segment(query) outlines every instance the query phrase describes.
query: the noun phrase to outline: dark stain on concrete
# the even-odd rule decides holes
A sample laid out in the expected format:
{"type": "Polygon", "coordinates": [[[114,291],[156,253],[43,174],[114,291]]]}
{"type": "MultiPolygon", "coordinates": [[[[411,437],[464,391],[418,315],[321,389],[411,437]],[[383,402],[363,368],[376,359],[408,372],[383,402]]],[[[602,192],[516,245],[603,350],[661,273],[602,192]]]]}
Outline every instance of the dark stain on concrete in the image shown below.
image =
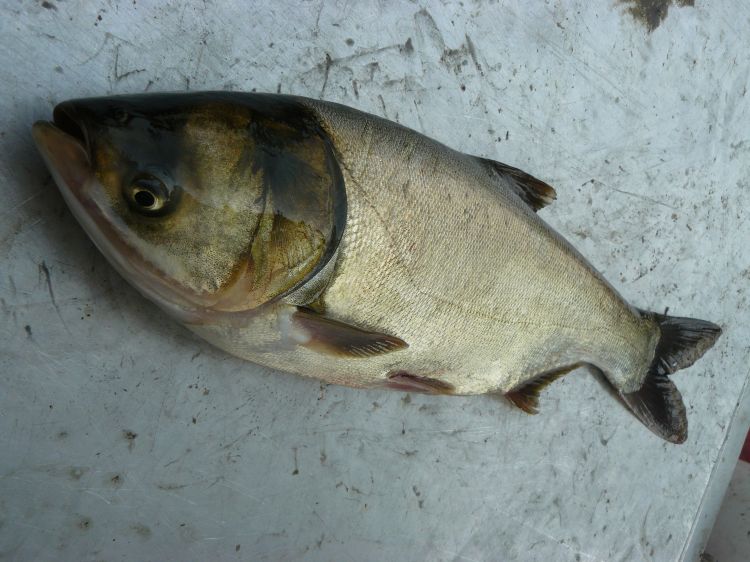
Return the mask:
{"type": "Polygon", "coordinates": [[[157,484],[157,488],[161,490],[170,491],[172,491],[182,489],[187,487],[189,485],[185,484],[157,484]]]}
{"type": "Polygon", "coordinates": [[[465,34],[465,42],[455,49],[448,48],[444,37],[432,16],[426,9],[422,9],[415,16],[415,24],[421,36],[433,50],[440,53],[440,63],[458,75],[463,73],[464,69],[469,68],[469,58],[478,73],[483,76],[484,72],[479,61],[479,54],[475,45],[469,36],[465,34]]]}
{"type": "Polygon", "coordinates": [[[123,437],[128,441],[128,449],[132,451],[135,445],[135,439],[137,438],[138,434],[130,430],[123,430],[122,433],[123,437]]]}
{"type": "Polygon", "coordinates": [[[466,44],[465,44],[469,54],[474,64],[477,71],[483,76],[484,74],[481,65],[478,60],[477,55],[476,49],[471,39],[468,35],[465,35],[466,44]]]}
{"type": "Polygon", "coordinates": [[[147,539],[151,537],[152,533],[151,529],[148,526],[141,523],[137,523],[130,526],[130,529],[136,533],[140,538],[147,539]]]}
{"type": "Polygon", "coordinates": [[[654,31],[664,20],[667,17],[670,6],[674,5],[682,7],[693,7],[696,0],[619,0],[619,4],[624,4],[628,6],[627,11],[635,19],[646,26],[649,33],[654,31]]]}
{"type": "Polygon", "coordinates": [[[39,274],[44,277],[48,290],[51,302],[61,322],[67,331],[67,326],[64,321],[59,307],[56,301],[55,294],[53,289],[53,285],[51,279],[50,271],[44,260],[39,265],[39,274]]]}

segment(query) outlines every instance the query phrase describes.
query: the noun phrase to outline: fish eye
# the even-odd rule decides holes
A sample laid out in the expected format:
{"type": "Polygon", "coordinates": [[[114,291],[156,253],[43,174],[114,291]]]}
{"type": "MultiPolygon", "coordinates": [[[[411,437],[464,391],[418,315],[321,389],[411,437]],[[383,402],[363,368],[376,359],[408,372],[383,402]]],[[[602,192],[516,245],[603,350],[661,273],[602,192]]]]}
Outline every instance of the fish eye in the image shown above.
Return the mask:
{"type": "Polygon", "coordinates": [[[157,216],[166,213],[174,202],[175,188],[170,189],[162,179],[151,173],[144,172],[136,175],[125,188],[124,195],[130,207],[135,211],[148,216],[157,216]]]}
{"type": "Polygon", "coordinates": [[[120,124],[125,124],[129,121],[130,117],[127,111],[121,108],[115,108],[112,113],[112,115],[115,121],[120,124]]]}

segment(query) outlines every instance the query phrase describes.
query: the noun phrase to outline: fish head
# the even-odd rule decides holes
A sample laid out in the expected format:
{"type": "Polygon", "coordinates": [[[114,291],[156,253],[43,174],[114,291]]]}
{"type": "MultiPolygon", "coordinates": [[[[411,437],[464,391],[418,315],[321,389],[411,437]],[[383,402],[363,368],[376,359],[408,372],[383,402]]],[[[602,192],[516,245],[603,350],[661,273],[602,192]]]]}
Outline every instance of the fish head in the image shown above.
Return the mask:
{"type": "Polygon", "coordinates": [[[75,100],[61,103],[54,109],[52,122],[37,122],[33,128],[33,136],[69,207],[102,253],[125,278],[150,299],[185,322],[200,323],[217,314],[246,312],[283,297],[312,277],[334,253],[342,232],[343,185],[331,146],[322,130],[312,126],[301,108],[281,111],[267,100],[241,102],[220,94],[156,94],[75,100]]]}

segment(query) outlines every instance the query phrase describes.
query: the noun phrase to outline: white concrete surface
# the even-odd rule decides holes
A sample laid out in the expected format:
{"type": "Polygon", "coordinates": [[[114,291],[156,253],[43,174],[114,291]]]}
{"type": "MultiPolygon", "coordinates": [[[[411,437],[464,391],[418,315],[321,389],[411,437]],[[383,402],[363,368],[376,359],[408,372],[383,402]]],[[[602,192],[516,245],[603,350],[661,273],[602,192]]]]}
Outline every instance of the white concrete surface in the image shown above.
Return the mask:
{"type": "Polygon", "coordinates": [[[723,501],[705,550],[714,562],[746,562],[750,556],[750,463],[740,461],[735,468],[729,487],[723,501]]]}
{"type": "Polygon", "coordinates": [[[705,543],[748,425],[750,182],[748,6],[731,0],[674,8],[652,33],[620,3],[577,0],[376,3],[335,1],[234,3],[190,0],[107,2],[1,0],[0,28],[0,557],[12,560],[627,560],[695,560],[705,543]],[[532,418],[490,397],[440,398],[347,390],[269,371],[225,356],[168,320],[113,272],[70,215],[30,141],[30,125],[66,98],[127,92],[217,88],[288,92],[338,101],[397,120],[462,150],[517,165],[555,185],[560,198],[542,215],[574,243],[636,306],[719,321],[726,333],[705,359],[675,378],[688,406],[691,433],[685,446],[672,446],[651,435],[584,370],[569,375],[544,394],[541,415],[532,418]]]}

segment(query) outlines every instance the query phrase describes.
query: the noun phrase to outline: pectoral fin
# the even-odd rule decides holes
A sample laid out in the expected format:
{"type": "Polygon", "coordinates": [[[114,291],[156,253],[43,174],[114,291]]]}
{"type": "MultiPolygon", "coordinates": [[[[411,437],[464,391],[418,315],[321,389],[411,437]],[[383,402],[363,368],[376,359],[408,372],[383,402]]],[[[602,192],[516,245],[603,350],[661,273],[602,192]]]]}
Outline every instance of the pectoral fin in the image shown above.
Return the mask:
{"type": "Polygon", "coordinates": [[[303,308],[298,308],[291,317],[295,343],[318,352],[341,357],[364,358],[392,352],[409,347],[407,343],[397,337],[380,333],[367,331],[339,321],[328,318],[309,309],[303,308]]]}
{"type": "Polygon", "coordinates": [[[539,411],[539,396],[541,391],[548,385],[569,372],[580,366],[579,363],[546,372],[539,375],[510,392],[504,395],[516,406],[529,414],[537,414],[539,411]]]}

